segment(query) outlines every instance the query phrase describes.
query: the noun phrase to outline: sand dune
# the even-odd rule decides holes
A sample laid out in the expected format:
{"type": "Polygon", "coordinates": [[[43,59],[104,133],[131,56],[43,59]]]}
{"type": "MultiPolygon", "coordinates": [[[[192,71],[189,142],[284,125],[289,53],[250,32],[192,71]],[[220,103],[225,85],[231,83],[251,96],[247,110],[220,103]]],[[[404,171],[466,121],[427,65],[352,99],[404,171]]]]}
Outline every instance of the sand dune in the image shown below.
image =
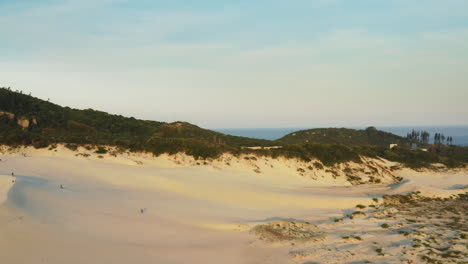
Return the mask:
{"type": "Polygon", "coordinates": [[[15,179],[16,178],[11,176],[5,175],[1,175],[0,173],[0,204],[1,204],[6,201],[6,200],[8,197],[8,193],[12,186],[13,186],[15,179]]]}
{"type": "MultiPolygon", "coordinates": [[[[461,192],[456,184],[467,184],[467,171],[447,172],[417,172],[405,169],[396,172],[381,170],[382,184],[352,185],[340,172],[340,168],[334,168],[338,173],[338,177],[322,169],[297,170],[308,166],[301,161],[258,157],[254,159],[226,155],[217,160],[198,161],[184,155],[153,157],[147,154],[122,153],[118,155],[99,155],[84,149],[74,152],[60,146],[55,150],[36,150],[28,148],[11,151],[3,150],[0,166],[0,202],[5,200],[0,206],[0,249],[0,258],[8,263],[156,263],[289,263],[302,263],[289,257],[289,248],[282,245],[272,246],[268,244],[257,243],[257,237],[249,232],[250,228],[259,223],[282,218],[306,221],[320,221],[341,216],[357,204],[369,205],[373,202],[370,198],[418,190],[435,195],[450,195],[461,192]],[[399,184],[389,185],[398,176],[403,176],[405,181],[399,184]],[[10,175],[13,170],[17,179],[14,186],[10,175]]],[[[372,161],[385,168],[385,161],[372,161]]],[[[362,165],[348,164],[351,169],[362,165]]]]}

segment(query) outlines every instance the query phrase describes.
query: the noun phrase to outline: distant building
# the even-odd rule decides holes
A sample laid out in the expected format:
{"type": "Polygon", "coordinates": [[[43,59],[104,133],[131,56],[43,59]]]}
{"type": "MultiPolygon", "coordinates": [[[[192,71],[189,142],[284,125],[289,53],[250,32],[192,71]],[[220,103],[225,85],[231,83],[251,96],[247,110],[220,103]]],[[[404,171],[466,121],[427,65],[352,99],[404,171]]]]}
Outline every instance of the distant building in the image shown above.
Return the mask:
{"type": "Polygon", "coordinates": [[[393,149],[393,148],[398,146],[398,144],[390,144],[389,148],[392,149],[393,149]]]}

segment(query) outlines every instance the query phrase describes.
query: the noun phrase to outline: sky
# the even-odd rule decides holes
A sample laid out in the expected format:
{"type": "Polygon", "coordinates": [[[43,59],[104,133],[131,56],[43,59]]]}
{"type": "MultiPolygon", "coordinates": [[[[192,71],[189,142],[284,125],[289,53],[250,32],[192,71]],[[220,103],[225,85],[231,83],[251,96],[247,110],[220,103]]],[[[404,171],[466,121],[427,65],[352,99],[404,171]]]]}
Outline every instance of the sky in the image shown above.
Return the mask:
{"type": "Polygon", "coordinates": [[[40,0],[0,0],[0,85],[63,105],[81,109],[90,108],[142,119],[165,121],[186,121],[208,128],[256,128],[348,126],[468,125],[468,1],[464,0],[268,0],[40,0]]]}

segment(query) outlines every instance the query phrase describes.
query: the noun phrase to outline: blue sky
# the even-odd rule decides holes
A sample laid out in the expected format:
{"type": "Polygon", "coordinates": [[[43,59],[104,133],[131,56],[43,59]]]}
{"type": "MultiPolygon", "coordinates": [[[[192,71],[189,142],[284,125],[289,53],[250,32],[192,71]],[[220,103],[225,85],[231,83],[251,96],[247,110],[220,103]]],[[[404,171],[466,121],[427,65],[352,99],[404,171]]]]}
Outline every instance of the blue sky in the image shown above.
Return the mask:
{"type": "Polygon", "coordinates": [[[65,105],[78,108],[93,108],[138,118],[166,121],[184,120],[210,128],[233,127],[291,127],[397,125],[435,125],[468,124],[468,1],[446,0],[408,1],[404,0],[382,1],[365,0],[229,1],[189,1],[185,0],[153,1],[87,0],[11,1],[0,0],[0,86],[8,86],[65,105]]]}

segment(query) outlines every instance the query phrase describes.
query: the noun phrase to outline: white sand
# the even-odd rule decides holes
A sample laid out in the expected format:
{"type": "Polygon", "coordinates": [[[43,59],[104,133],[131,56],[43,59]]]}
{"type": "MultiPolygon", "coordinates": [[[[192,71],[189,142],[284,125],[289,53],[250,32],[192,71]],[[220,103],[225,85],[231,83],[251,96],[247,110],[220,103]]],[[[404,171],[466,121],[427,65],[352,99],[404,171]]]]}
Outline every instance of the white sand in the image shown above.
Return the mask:
{"type": "Polygon", "coordinates": [[[0,174],[0,204],[2,204],[7,198],[8,193],[14,183],[15,177],[11,176],[5,175],[0,174]]]}
{"type": "MultiPolygon", "coordinates": [[[[293,160],[262,158],[254,160],[225,155],[220,159],[204,164],[184,155],[152,157],[146,154],[122,154],[115,157],[107,154],[100,158],[95,154],[82,148],[74,152],[59,146],[57,151],[24,149],[11,153],[0,154],[0,203],[5,199],[9,189],[8,198],[0,207],[0,259],[4,263],[255,263],[289,263],[288,248],[279,246],[272,250],[271,246],[253,242],[257,239],[245,230],[253,223],[277,217],[301,219],[311,221],[337,216],[358,204],[368,204],[372,202],[370,198],[386,193],[396,193],[419,189],[424,181],[425,190],[432,193],[438,190],[448,194],[455,191],[449,190],[456,184],[467,184],[467,172],[461,172],[453,179],[450,174],[418,173],[408,170],[397,172],[410,180],[410,184],[405,184],[393,188],[384,184],[353,186],[343,177],[333,177],[324,170],[297,170],[308,167],[305,163],[293,160]],[[12,186],[11,175],[12,170],[17,178],[16,184],[12,186]],[[76,153],[87,153],[89,157],[76,157],[76,153]]],[[[392,179],[390,174],[383,173],[382,181],[390,183],[392,179]]]]}

